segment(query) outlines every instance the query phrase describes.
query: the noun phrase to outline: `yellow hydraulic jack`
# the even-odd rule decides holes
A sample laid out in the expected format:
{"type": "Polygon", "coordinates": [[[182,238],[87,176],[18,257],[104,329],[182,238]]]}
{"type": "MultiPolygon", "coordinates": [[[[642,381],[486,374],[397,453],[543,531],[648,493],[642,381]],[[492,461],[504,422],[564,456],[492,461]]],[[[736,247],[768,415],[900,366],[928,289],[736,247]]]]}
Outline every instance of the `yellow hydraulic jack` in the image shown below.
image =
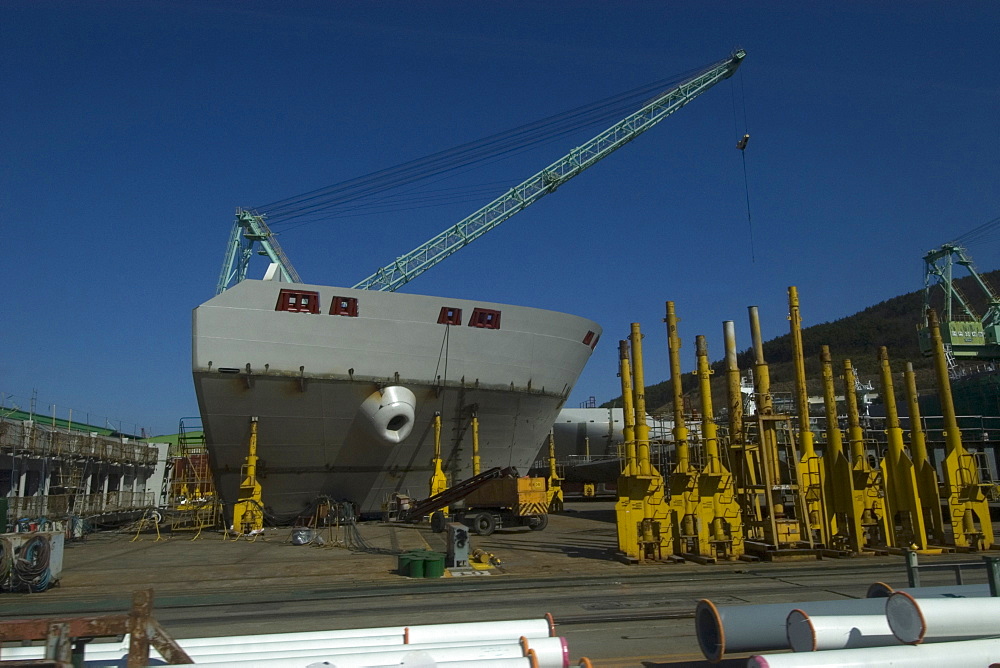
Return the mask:
{"type": "MultiPolygon", "coordinates": [[[[723,326],[725,352],[728,422],[728,442],[732,472],[734,476],[736,498],[742,510],[741,514],[744,524],[750,527],[762,527],[764,515],[760,500],[758,474],[755,455],[760,449],[748,442],[744,422],[745,414],[743,393],[741,387],[741,372],[738,365],[734,321],[724,321],[723,326]]],[[[755,539],[762,541],[763,537],[758,530],[754,535],[755,539]]]]}
{"type": "Polygon", "coordinates": [[[555,448],[554,431],[550,430],[548,441],[548,451],[549,473],[547,481],[548,513],[561,512],[564,507],[564,498],[562,486],[563,479],[558,474],[558,469],[556,459],[555,448]]]}
{"type": "Polygon", "coordinates": [[[903,434],[899,420],[891,371],[886,347],[880,347],[879,357],[882,397],[886,412],[887,456],[882,460],[881,465],[887,491],[888,510],[887,514],[890,530],[890,545],[914,550],[924,553],[941,553],[940,549],[929,549],[915,468],[911,460],[904,450],[903,434]]]}
{"type": "Polygon", "coordinates": [[[945,545],[944,523],[938,478],[935,468],[929,461],[924,431],[922,427],[920,410],[913,366],[908,361],[904,374],[909,412],[910,434],[910,450],[913,460],[918,491],[924,519],[925,529],[932,542],[938,545],[945,545]]]}
{"type": "Polygon", "coordinates": [[[848,421],[848,434],[855,494],[854,500],[862,517],[861,523],[866,535],[866,545],[870,547],[887,547],[891,545],[893,532],[886,502],[885,480],[880,466],[873,466],[868,456],[857,401],[857,389],[856,376],[850,360],[845,358],[843,379],[848,421]]]}
{"type": "Polygon", "coordinates": [[[826,470],[825,493],[831,528],[831,548],[860,554],[866,545],[866,537],[863,524],[864,508],[864,490],[856,490],[851,462],[844,454],[842,433],[840,429],[836,402],[833,370],[829,347],[824,345],[821,349],[823,391],[827,425],[825,451],[823,458],[826,470]]]}
{"type": "Polygon", "coordinates": [[[474,412],[471,417],[472,439],[472,462],[473,476],[478,476],[481,471],[481,460],[479,448],[479,426],[478,415],[474,412]]]}
{"type": "Polygon", "coordinates": [[[805,548],[810,550],[816,547],[812,534],[798,466],[789,466],[784,472],[781,460],[798,462],[789,416],[776,414],[773,407],[768,366],[764,358],[757,307],[751,306],[749,310],[752,344],[755,358],[754,375],[754,390],[757,412],[757,450],[748,448],[748,455],[754,456],[753,466],[759,472],[756,493],[762,493],[764,517],[761,523],[754,528],[753,538],[763,544],[746,546],[763,550],[767,557],[779,556],[773,551],[805,548]],[[779,430],[785,434],[784,444],[779,437],[779,430]],[[781,449],[785,449],[785,458],[779,455],[781,449]]]}
{"type": "MultiPolygon", "coordinates": [[[[697,369],[701,397],[702,419],[702,438],[705,460],[704,466],[697,476],[698,495],[702,501],[699,507],[697,521],[700,529],[707,526],[709,551],[707,557],[730,560],[738,558],[744,554],[744,538],[740,504],[736,500],[734,478],[721,459],[711,394],[711,371],[705,337],[700,335],[696,339],[697,369]]],[[[704,531],[699,529],[699,538],[704,531]]]]}
{"type": "Polygon", "coordinates": [[[790,331],[795,372],[795,402],[799,420],[798,439],[802,454],[798,463],[799,477],[803,486],[802,490],[807,510],[807,524],[821,544],[829,546],[831,531],[828,512],[825,507],[824,490],[824,471],[821,459],[816,454],[810,420],[801,327],[800,305],[796,286],[789,286],[788,291],[790,331]]]}
{"type": "MultiPolygon", "coordinates": [[[[442,421],[440,412],[436,412],[434,418],[434,457],[432,461],[433,472],[429,482],[430,492],[429,496],[434,496],[444,491],[448,488],[447,478],[443,471],[441,452],[441,441],[442,421]]],[[[478,449],[474,447],[474,452],[478,449]]]]}
{"type": "Polygon", "coordinates": [[[618,479],[618,500],[616,504],[616,516],[619,553],[628,559],[640,562],[663,559],[663,545],[670,546],[672,539],[668,512],[663,499],[664,486],[662,477],[652,467],[649,458],[648,428],[645,423],[644,390],[638,389],[642,381],[641,335],[638,324],[633,323],[630,339],[636,368],[640,369],[635,389],[632,382],[633,371],[629,359],[629,342],[619,342],[619,355],[624,414],[623,433],[625,449],[624,469],[618,479]],[[636,398],[640,399],[641,413],[636,403],[636,398]]]}
{"type": "Polygon", "coordinates": [[[948,501],[954,545],[959,549],[978,550],[993,548],[994,538],[988,503],[988,493],[993,493],[994,485],[982,483],[975,457],[965,449],[962,443],[950,387],[946,359],[937,316],[934,310],[928,308],[928,325],[930,330],[936,377],[944,422],[946,453],[943,469],[943,486],[948,495],[948,501]]]}
{"type": "Polygon", "coordinates": [[[242,479],[239,499],[234,505],[233,522],[230,530],[238,536],[256,536],[262,532],[264,524],[264,519],[262,499],[262,488],[256,476],[256,471],[258,459],[257,451],[258,419],[255,415],[251,420],[251,430],[248,455],[242,471],[242,479]]]}

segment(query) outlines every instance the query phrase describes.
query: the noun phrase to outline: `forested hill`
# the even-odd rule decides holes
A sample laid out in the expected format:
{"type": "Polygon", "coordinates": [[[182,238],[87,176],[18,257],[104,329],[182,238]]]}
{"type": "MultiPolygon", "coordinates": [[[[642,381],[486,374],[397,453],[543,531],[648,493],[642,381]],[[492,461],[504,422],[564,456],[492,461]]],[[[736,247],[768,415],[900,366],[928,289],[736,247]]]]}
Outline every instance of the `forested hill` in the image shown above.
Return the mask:
{"type": "MultiPolygon", "coordinates": [[[[912,362],[917,372],[918,386],[922,392],[933,389],[931,359],[921,356],[917,338],[917,324],[921,322],[923,291],[919,290],[881,302],[853,315],[834,321],[803,328],[802,335],[809,391],[813,395],[821,394],[821,368],[819,354],[821,345],[829,345],[837,375],[844,359],[850,359],[862,380],[871,380],[878,389],[878,351],[881,346],[887,346],[895,375],[900,378],[906,362],[912,362]]],[[[791,392],[795,386],[790,333],[764,343],[764,355],[769,367],[773,390],[777,392],[791,392]]],[[[645,393],[648,413],[658,413],[670,410],[670,392],[668,379],[654,385],[648,385],[645,393]]],[[[971,276],[958,279],[957,284],[980,315],[985,311],[986,299],[971,276]]],[[[720,407],[724,402],[724,362],[720,360],[712,364],[715,373],[712,385],[714,404],[720,407]]],[[[696,401],[696,377],[686,372],[683,379],[685,396],[696,401]]],[[[738,355],[740,369],[745,370],[753,367],[753,352],[748,349],[738,355]]],[[[983,275],[990,285],[1000,285],[1000,269],[983,275]]],[[[620,395],[602,406],[621,406],[620,395]]],[[[932,305],[940,311],[941,299],[939,294],[932,305]]],[[[894,382],[898,390],[903,390],[897,377],[894,382]]]]}

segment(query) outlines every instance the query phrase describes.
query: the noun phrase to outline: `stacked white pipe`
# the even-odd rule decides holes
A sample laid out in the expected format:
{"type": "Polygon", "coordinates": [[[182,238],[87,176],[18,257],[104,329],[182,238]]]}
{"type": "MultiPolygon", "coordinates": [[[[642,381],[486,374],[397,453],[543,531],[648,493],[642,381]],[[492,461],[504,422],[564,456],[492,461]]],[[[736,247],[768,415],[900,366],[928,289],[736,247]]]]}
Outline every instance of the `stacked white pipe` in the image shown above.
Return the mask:
{"type": "MultiPolygon", "coordinates": [[[[550,614],[541,619],[387,627],[330,631],[182,639],[176,641],[197,664],[212,664],[218,668],[322,665],[326,668],[353,668],[383,666],[440,666],[444,668],[462,668],[476,666],[483,668],[569,668],[570,662],[565,638],[555,637],[555,625],[550,614]]],[[[129,638],[122,643],[91,643],[85,649],[85,666],[108,668],[126,665],[129,638]]],[[[3,658],[22,660],[43,658],[43,647],[5,648],[3,658]]],[[[151,647],[151,665],[163,665],[162,657],[151,647]]]]}
{"type": "MultiPolygon", "coordinates": [[[[878,642],[878,637],[889,643],[899,644],[886,628],[885,614],[886,596],[892,589],[879,583],[868,589],[872,598],[755,605],[716,606],[709,600],[699,601],[695,611],[696,636],[704,656],[711,662],[721,661],[727,653],[792,649],[792,637],[800,648],[811,650],[814,643],[817,649],[867,648],[878,642]],[[793,611],[799,611],[792,617],[793,629],[789,633],[789,617],[793,611]],[[877,622],[873,617],[881,618],[882,622],[877,622]]],[[[907,590],[916,599],[967,599],[990,596],[988,587],[977,585],[958,585],[947,587],[932,587],[907,590]]]]}
{"type": "Polygon", "coordinates": [[[797,652],[804,650],[809,653],[755,656],[748,661],[748,668],[780,668],[803,667],[822,668],[896,666],[919,668],[945,666],[952,668],[980,668],[993,664],[1000,655],[1000,598],[986,596],[918,598],[919,590],[893,592],[885,601],[884,613],[880,619],[873,616],[810,617],[798,609],[789,614],[787,628],[790,647],[797,652]]]}

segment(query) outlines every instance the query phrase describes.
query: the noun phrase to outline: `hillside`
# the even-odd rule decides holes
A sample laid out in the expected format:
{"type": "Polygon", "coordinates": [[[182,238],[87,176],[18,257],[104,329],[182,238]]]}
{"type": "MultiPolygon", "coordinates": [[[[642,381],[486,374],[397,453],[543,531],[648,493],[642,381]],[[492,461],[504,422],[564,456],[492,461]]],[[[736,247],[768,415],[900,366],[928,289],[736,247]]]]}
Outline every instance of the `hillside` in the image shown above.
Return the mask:
{"type": "MultiPolygon", "coordinates": [[[[916,371],[918,387],[922,393],[934,391],[932,360],[921,355],[918,344],[916,328],[921,319],[924,291],[918,290],[883,301],[853,315],[834,321],[803,328],[802,335],[809,395],[822,394],[821,381],[820,346],[829,345],[837,377],[844,359],[850,359],[863,381],[872,381],[879,388],[877,358],[879,347],[884,346],[888,348],[894,371],[894,383],[901,401],[902,391],[902,372],[906,361],[912,362],[916,371]]],[[[764,343],[764,355],[769,367],[773,392],[790,392],[795,389],[790,333],[764,343]]],[[[656,414],[671,411],[669,379],[646,387],[646,403],[648,412],[656,414]]],[[[970,276],[955,281],[980,314],[985,310],[985,299],[970,276]]],[[[720,360],[711,364],[715,372],[712,383],[713,403],[718,407],[725,401],[724,362],[720,360]]],[[[696,377],[686,372],[683,379],[685,399],[697,407],[696,377]]],[[[740,369],[744,371],[753,367],[752,350],[748,348],[737,355],[740,369]]],[[[982,275],[992,285],[1000,285],[1000,270],[982,275]]],[[[601,407],[620,406],[622,398],[618,396],[601,407]]],[[[942,305],[939,299],[932,305],[940,311],[942,305]]]]}

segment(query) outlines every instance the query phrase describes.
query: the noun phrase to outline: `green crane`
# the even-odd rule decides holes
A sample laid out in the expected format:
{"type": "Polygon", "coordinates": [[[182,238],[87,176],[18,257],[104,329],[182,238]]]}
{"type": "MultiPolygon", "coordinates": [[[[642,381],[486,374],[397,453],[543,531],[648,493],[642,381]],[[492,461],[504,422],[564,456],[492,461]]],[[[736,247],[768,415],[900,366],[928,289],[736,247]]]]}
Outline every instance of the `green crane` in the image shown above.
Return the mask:
{"type": "Polygon", "coordinates": [[[942,313],[941,336],[947,352],[954,358],[1000,358],[1000,298],[992,287],[976,269],[966,249],[954,243],[948,243],[925,254],[924,322],[919,331],[921,350],[926,356],[933,353],[926,318],[933,296],[939,289],[945,298],[942,313]],[[986,300],[986,312],[981,318],[969,299],[958,287],[954,273],[955,265],[964,267],[986,300]]]}
{"type": "MultiPolygon", "coordinates": [[[[415,249],[397,259],[356,284],[353,288],[386,291],[394,291],[541,198],[634,139],[736,71],[747,53],[739,48],[727,59],[704,68],[700,72],[661,94],[641,108],[478,210],[415,249]]],[[[261,245],[260,254],[268,255],[273,263],[278,264],[285,280],[300,282],[293,268],[284,255],[260,214],[239,210],[231,236],[218,286],[217,294],[246,277],[247,265],[256,245],[261,245]]]]}

